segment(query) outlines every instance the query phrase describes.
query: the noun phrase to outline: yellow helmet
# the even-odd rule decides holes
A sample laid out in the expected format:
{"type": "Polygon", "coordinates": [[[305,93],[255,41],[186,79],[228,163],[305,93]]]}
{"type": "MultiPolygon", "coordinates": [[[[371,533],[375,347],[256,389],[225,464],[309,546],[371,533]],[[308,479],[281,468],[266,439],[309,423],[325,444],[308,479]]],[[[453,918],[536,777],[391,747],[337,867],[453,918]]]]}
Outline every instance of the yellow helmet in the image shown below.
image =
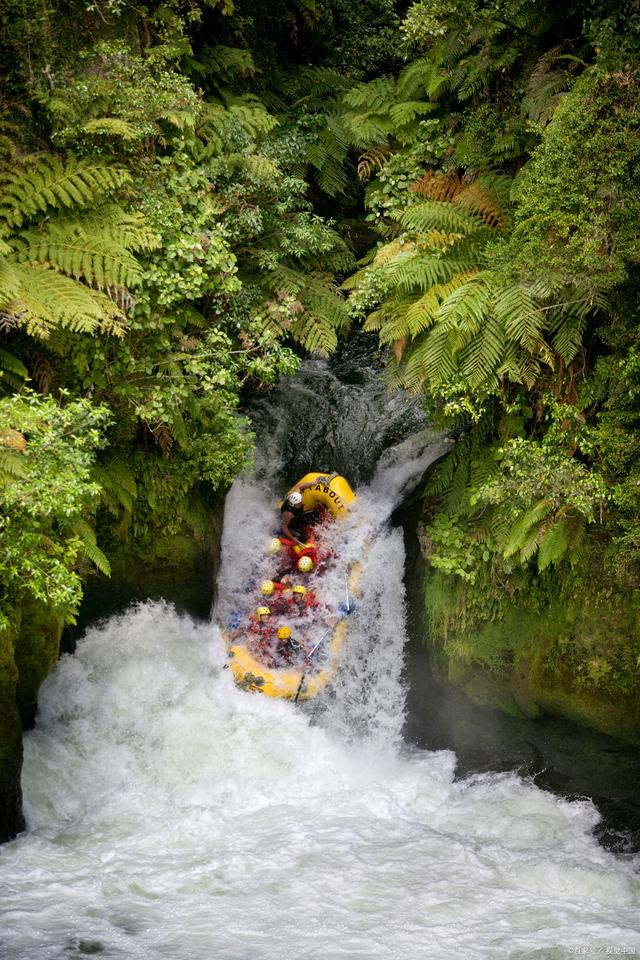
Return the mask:
{"type": "Polygon", "coordinates": [[[291,629],[287,626],[281,626],[277,632],[277,638],[283,640],[291,638],[291,629]]]}
{"type": "Polygon", "coordinates": [[[307,591],[306,587],[300,584],[293,585],[293,593],[299,595],[303,597],[306,596],[307,591]]]}
{"type": "Polygon", "coordinates": [[[297,563],[297,568],[300,572],[304,573],[308,573],[312,570],[314,565],[312,559],[307,555],[300,557],[297,563]]]}
{"type": "Polygon", "coordinates": [[[267,606],[259,606],[256,611],[256,618],[260,619],[265,616],[269,616],[271,612],[267,606]]]}
{"type": "Polygon", "coordinates": [[[282,548],[282,543],[278,537],[273,537],[269,542],[267,546],[267,554],[274,555],[279,552],[282,548]]]}
{"type": "Polygon", "coordinates": [[[261,593],[265,596],[269,596],[273,594],[275,589],[274,582],[271,580],[266,579],[262,581],[261,588],[261,593]]]}

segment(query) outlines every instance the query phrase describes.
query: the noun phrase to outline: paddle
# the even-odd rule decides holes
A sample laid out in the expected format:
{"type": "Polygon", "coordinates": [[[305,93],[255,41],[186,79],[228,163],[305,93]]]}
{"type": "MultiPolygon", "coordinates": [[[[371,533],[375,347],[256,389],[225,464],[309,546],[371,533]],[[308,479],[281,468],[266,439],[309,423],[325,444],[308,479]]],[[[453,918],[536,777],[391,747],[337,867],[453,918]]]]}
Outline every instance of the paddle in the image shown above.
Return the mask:
{"type": "MultiPolygon", "coordinates": [[[[315,652],[323,641],[331,632],[332,628],[328,628],[325,632],[314,646],[305,659],[309,662],[315,652]]],[[[306,667],[305,670],[302,674],[300,682],[294,699],[294,703],[297,703],[301,691],[306,675],[306,667]]]]}

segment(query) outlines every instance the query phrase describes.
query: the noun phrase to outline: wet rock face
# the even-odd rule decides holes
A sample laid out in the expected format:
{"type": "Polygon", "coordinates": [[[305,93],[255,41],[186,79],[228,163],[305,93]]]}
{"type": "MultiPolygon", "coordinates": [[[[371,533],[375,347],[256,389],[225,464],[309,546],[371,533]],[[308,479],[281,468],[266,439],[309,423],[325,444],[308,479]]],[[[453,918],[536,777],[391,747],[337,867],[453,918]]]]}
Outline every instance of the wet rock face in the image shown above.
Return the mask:
{"type": "Polygon", "coordinates": [[[22,757],[20,748],[20,756],[0,759],[0,844],[13,839],[25,828],[25,822],[22,810],[22,798],[21,783],[22,757]]]}
{"type": "Polygon", "coordinates": [[[11,624],[0,633],[0,843],[12,839],[25,827],[22,806],[21,775],[22,767],[22,729],[34,725],[38,690],[55,663],[59,653],[63,622],[62,615],[51,611],[39,601],[26,600],[20,609],[15,609],[11,624]]]}
{"type": "Polygon", "coordinates": [[[16,691],[18,676],[14,653],[20,618],[16,616],[14,623],[6,629],[0,632],[0,843],[11,839],[24,828],[20,780],[22,764],[22,748],[20,716],[16,704],[16,691]]]}

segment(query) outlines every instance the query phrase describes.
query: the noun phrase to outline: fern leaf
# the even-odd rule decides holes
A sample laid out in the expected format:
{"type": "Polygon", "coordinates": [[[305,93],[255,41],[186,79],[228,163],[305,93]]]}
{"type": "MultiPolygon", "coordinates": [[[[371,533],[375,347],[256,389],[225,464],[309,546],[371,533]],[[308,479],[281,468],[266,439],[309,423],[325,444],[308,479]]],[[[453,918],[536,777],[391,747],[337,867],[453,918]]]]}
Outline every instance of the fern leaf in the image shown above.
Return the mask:
{"type": "Polygon", "coordinates": [[[112,136],[118,137],[125,141],[130,141],[136,139],[137,133],[135,126],[120,118],[106,117],[90,119],[82,126],[82,130],[86,133],[97,135],[112,136]]]}
{"type": "Polygon", "coordinates": [[[93,164],[83,161],[68,160],[64,163],[52,154],[29,165],[24,169],[13,170],[0,175],[0,234],[6,236],[9,228],[19,227],[28,219],[51,208],[69,208],[94,204],[131,180],[130,174],[122,167],[93,164]]]}
{"type": "Polygon", "coordinates": [[[84,554],[98,569],[102,573],[106,576],[110,576],[111,570],[109,561],[105,555],[97,545],[95,531],[83,520],[79,518],[69,525],[71,530],[81,543],[81,549],[84,554]]]}
{"type": "Polygon", "coordinates": [[[127,463],[119,457],[115,457],[105,464],[95,464],[93,468],[93,475],[96,481],[101,485],[105,499],[112,513],[116,514],[121,506],[126,512],[132,512],[133,502],[137,495],[137,487],[135,479],[131,470],[127,463]]]}
{"type": "Polygon", "coordinates": [[[531,532],[533,527],[535,534],[539,532],[538,528],[541,521],[549,515],[553,507],[549,500],[544,499],[539,501],[518,520],[511,530],[508,538],[503,548],[503,555],[505,559],[520,551],[528,551],[532,545],[531,532]]]}
{"type": "Polygon", "coordinates": [[[323,356],[329,355],[337,345],[337,337],[334,329],[320,317],[314,316],[307,312],[302,318],[294,321],[291,325],[291,333],[295,340],[310,352],[323,356]]]}
{"type": "Polygon", "coordinates": [[[12,354],[0,348],[0,371],[5,377],[7,374],[11,377],[12,385],[21,386],[21,381],[25,381],[29,379],[29,372],[19,359],[12,354]]]}
{"type": "Polygon", "coordinates": [[[16,264],[16,270],[20,272],[22,281],[20,298],[2,307],[4,313],[14,317],[31,335],[46,339],[54,326],[74,332],[91,333],[96,331],[104,324],[110,325],[111,331],[117,335],[120,331],[118,321],[125,320],[122,311],[106,296],[54,271],[25,264],[16,264]]]}
{"type": "Polygon", "coordinates": [[[403,69],[398,79],[397,86],[397,95],[399,99],[407,101],[418,99],[418,95],[425,95],[430,99],[436,99],[438,94],[441,90],[442,86],[447,80],[447,75],[437,64],[426,58],[420,58],[403,69]]]}
{"type": "Polygon", "coordinates": [[[142,269],[134,256],[117,244],[99,237],[89,237],[83,229],[77,229],[62,240],[43,233],[40,237],[33,231],[20,237],[16,242],[17,258],[19,262],[37,262],[49,265],[69,276],[85,280],[89,285],[101,288],[110,287],[135,287],[142,279],[142,269]]]}
{"type": "Polygon", "coordinates": [[[541,572],[552,563],[557,563],[565,554],[569,546],[569,539],[567,529],[567,520],[563,518],[558,521],[549,525],[546,530],[540,542],[538,553],[538,568],[541,572]]]}
{"type": "Polygon", "coordinates": [[[399,216],[399,221],[405,229],[424,232],[436,231],[462,235],[470,233],[477,228],[477,223],[463,211],[456,210],[450,203],[429,200],[414,204],[405,209],[399,216]]]}
{"type": "MultiPolygon", "coordinates": [[[[15,480],[23,479],[28,476],[28,470],[26,465],[20,454],[5,450],[0,450],[0,484],[4,485],[15,480]]],[[[0,445],[7,446],[3,442],[0,435],[0,445]]]]}

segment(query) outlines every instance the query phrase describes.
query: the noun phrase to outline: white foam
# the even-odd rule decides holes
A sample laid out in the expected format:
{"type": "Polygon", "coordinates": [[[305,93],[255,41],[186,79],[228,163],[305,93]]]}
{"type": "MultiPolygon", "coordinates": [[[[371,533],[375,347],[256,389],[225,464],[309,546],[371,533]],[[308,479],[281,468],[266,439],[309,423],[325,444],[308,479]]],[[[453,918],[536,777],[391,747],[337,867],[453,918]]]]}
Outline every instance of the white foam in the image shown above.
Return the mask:
{"type": "Polygon", "coordinates": [[[487,775],[455,783],[453,755],[395,751],[396,731],[346,740],[330,712],[326,726],[293,705],[236,690],[223,666],[221,637],[211,625],[196,625],[163,604],[146,604],[89,631],[74,657],[65,657],[44,686],[38,729],[26,738],[25,779],[29,833],[0,850],[3,913],[0,954],[18,960],[76,956],[71,947],[81,939],[104,944],[104,956],[123,958],[206,958],[355,957],[506,958],[536,950],[567,949],[579,944],[639,948],[636,908],[639,884],[630,863],[620,862],[599,847],[589,833],[596,818],[591,804],[560,801],[511,775],[487,775]]]}

